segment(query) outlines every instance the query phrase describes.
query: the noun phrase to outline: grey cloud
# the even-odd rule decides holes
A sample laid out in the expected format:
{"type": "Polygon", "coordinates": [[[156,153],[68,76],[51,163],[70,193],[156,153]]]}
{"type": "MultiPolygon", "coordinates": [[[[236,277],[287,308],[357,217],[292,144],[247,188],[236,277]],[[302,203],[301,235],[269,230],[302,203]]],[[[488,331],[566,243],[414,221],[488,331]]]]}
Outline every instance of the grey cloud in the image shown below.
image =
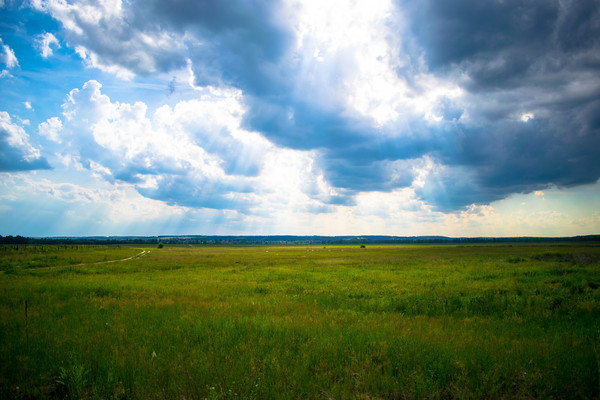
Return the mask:
{"type": "Polygon", "coordinates": [[[269,70],[268,63],[276,63],[291,42],[292,36],[288,29],[278,20],[277,3],[258,0],[198,1],[179,0],[168,2],[154,0],[123,3],[121,13],[103,9],[104,5],[92,0],[83,0],[71,5],[42,1],[39,9],[48,13],[62,23],[64,34],[71,47],[83,46],[87,52],[97,56],[96,66],[124,68],[136,74],[147,75],[158,72],[166,72],[185,66],[188,58],[193,58],[193,66],[198,85],[218,85],[225,84],[240,87],[252,86],[253,91],[268,90],[268,82],[274,69],[269,70]],[[101,19],[89,18],[90,12],[102,15],[101,19]]]}
{"type": "Polygon", "coordinates": [[[600,164],[597,159],[597,150],[600,146],[598,117],[594,123],[590,117],[580,115],[593,114],[598,111],[598,101],[571,115],[552,116],[552,118],[535,118],[527,122],[515,121],[499,121],[476,128],[464,127],[457,146],[452,150],[444,149],[433,153],[439,161],[449,166],[451,173],[431,177],[431,181],[420,193],[425,199],[445,210],[454,209],[474,203],[486,203],[503,198],[512,193],[526,193],[552,185],[566,187],[596,182],[600,174],[600,164]],[[578,123],[576,119],[585,119],[586,123],[578,123]],[[469,180],[465,181],[467,175],[469,180]]]}
{"type": "Polygon", "coordinates": [[[459,80],[467,92],[463,105],[471,119],[456,124],[451,134],[455,147],[433,150],[432,154],[454,172],[434,176],[420,194],[433,204],[445,209],[459,208],[470,203],[484,203],[503,198],[514,192],[528,192],[551,185],[570,186],[595,182],[600,176],[600,164],[594,154],[600,146],[600,121],[598,117],[600,96],[600,24],[600,3],[593,0],[558,2],[542,0],[481,2],[469,0],[430,0],[416,3],[398,2],[403,11],[408,13],[415,39],[421,47],[432,71],[441,76],[459,80]],[[519,121],[519,115],[526,112],[532,113],[535,117],[527,122],[519,121]],[[454,171],[469,171],[470,180],[466,182],[463,174],[454,171]]]}
{"type": "Polygon", "coordinates": [[[564,2],[541,0],[513,0],[482,2],[470,0],[428,0],[411,4],[400,3],[409,12],[412,30],[418,42],[425,51],[425,56],[431,69],[439,73],[447,73],[455,70],[467,74],[471,91],[501,90],[533,84],[538,87],[558,80],[564,83],[573,77],[569,75],[590,62],[590,54],[597,54],[600,46],[600,27],[597,23],[600,17],[600,7],[596,0],[568,1],[564,2]]]}
{"type": "Polygon", "coordinates": [[[375,157],[366,155],[362,159],[358,157],[339,158],[323,157],[320,165],[333,186],[348,188],[354,191],[390,191],[400,187],[406,187],[411,185],[415,177],[414,166],[419,164],[419,161],[414,159],[394,161],[385,159],[373,161],[375,157]]]}
{"type": "Polygon", "coordinates": [[[254,93],[265,93],[272,89],[270,82],[278,72],[276,64],[285,53],[293,38],[289,29],[281,21],[278,12],[279,2],[259,0],[197,1],[176,0],[175,3],[154,0],[135,3],[132,13],[135,17],[135,23],[145,27],[154,22],[181,34],[192,33],[196,40],[188,43],[198,86],[225,84],[243,88],[254,93]]]}
{"type": "Polygon", "coordinates": [[[597,1],[593,0],[567,0],[561,2],[561,13],[557,21],[557,27],[556,38],[561,50],[570,52],[587,49],[598,46],[600,31],[600,24],[597,23],[600,18],[600,8],[597,1]]]}
{"type": "Polygon", "coordinates": [[[30,160],[26,158],[27,154],[20,149],[13,147],[6,143],[4,133],[0,129],[0,171],[4,172],[25,171],[45,169],[50,169],[51,167],[46,158],[41,157],[30,160]]]}
{"type": "Polygon", "coordinates": [[[160,183],[157,188],[152,188],[138,187],[138,192],[147,197],[163,201],[171,205],[177,205],[198,208],[229,209],[244,210],[255,204],[245,197],[243,188],[238,185],[212,181],[196,177],[169,175],[164,175],[160,177],[160,183]]]}
{"type": "Polygon", "coordinates": [[[173,77],[171,81],[169,83],[167,87],[167,91],[169,95],[172,95],[176,90],[177,81],[176,83],[176,77],[173,77]]]}
{"type": "Polygon", "coordinates": [[[514,52],[527,55],[526,49],[535,51],[535,53],[543,52],[546,45],[547,38],[552,35],[554,22],[558,18],[559,6],[558,1],[534,0],[514,0],[481,2],[470,0],[426,0],[418,2],[401,2],[401,6],[409,12],[411,23],[416,37],[426,51],[425,55],[431,69],[443,68],[453,63],[457,64],[477,58],[496,57],[498,52],[509,48],[514,52]]]}
{"type": "Polygon", "coordinates": [[[48,13],[63,25],[63,33],[69,46],[77,50],[83,48],[82,57],[86,57],[91,65],[96,67],[107,68],[117,67],[137,74],[146,75],[159,72],[164,72],[184,66],[186,62],[185,49],[180,43],[181,38],[162,30],[159,25],[153,26],[137,26],[131,22],[136,18],[128,4],[123,5],[122,14],[110,4],[103,4],[93,0],[82,0],[71,4],[59,2],[43,1],[31,5],[37,9],[48,13]]]}

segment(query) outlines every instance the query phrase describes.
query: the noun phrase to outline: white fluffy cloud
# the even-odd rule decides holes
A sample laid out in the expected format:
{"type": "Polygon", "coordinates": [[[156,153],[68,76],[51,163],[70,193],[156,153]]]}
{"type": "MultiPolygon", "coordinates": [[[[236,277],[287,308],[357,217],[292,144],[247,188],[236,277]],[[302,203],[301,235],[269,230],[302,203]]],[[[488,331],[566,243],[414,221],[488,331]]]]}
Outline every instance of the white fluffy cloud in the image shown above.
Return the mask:
{"type": "Polygon", "coordinates": [[[53,117],[42,123],[38,126],[38,132],[41,136],[45,136],[50,140],[58,143],[62,143],[61,142],[59,135],[62,128],[62,122],[58,117],[53,117]]]}
{"type": "Polygon", "coordinates": [[[0,55],[0,62],[4,64],[8,68],[13,68],[19,65],[18,61],[13,50],[7,45],[2,43],[2,41],[0,38],[0,44],[2,44],[2,46],[3,51],[0,55]]]}
{"type": "Polygon", "coordinates": [[[52,46],[59,48],[61,47],[59,41],[52,33],[46,32],[39,35],[38,34],[36,42],[41,52],[41,56],[44,58],[48,58],[49,56],[53,55],[53,50],[52,46]]]}
{"type": "Polygon", "coordinates": [[[312,152],[283,149],[275,146],[257,133],[244,130],[240,126],[244,110],[238,90],[220,91],[207,89],[195,99],[180,102],[172,107],[166,105],[159,108],[150,116],[143,101],[132,104],[113,102],[101,90],[101,85],[95,81],[89,81],[80,89],[72,89],[63,108],[63,122],[54,117],[39,125],[39,133],[55,141],[62,141],[69,160],[76,159],[81,165],[110,182],[126,182],[133,185],[144,196],[172,204],[199,208],[260,210],[262,206],[303,208],[310,204],[320,204],[328,199],[333,190],[323,182],[321,172],[314,167],[312,152]]]}
{"type": "Polygon", "coordinates": [[[31,144],[29,136],[23,127],[13,122],[9,114],[2,111],[0,114],[0,171],[10,171],[27,170],[41,168],[50,168],[45,158],[41,155],[40,150],[31,144]]]}
{"type": "Polygon", "coordinates": [[[0,112],[0,129],[4,134],[5,141],[9,146],[20,149],[23,152],[25,161],[31,161],[40,157],[40,152],[30,144],[29,136],[23,128],[12,122],[10,115],[5,112],[0,112]]]}
{"type": "Polygon", "coordinates": [[[9,70],[18,66],[19,65],[18,60],[14,52],[8,45],[4,44],[0,37],[0,44],[2,51],[0,54],[0,63],[4,64],[6,68],[0,71],[0,78],[8,77],[12,76],[9,70]]]}

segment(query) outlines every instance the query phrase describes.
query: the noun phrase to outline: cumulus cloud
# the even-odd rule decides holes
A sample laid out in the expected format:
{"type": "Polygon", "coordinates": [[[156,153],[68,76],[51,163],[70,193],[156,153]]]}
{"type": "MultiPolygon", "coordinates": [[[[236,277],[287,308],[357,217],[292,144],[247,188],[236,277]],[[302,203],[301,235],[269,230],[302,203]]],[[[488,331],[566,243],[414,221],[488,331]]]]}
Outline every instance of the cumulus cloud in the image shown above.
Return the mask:
{"type": "Polygon", "coordinates": [[[10,115],[5,112],[0,112],[0,171],[17,171],[41,169],[49,169],[50,166],[45,158],[41,154],[39,149],[34,147],[30,142],[29,136],[22,127],[12,122],[10,115]]]}
{"type": "MultiPolygon", "coordinates": [[[[55,0],[33,0],[33,6],[60,21],[65,37],[89,66],[125,77],[163,73],[190,66],[195,87],[235,91],[235,130],[222,122],[207,125],[208,115],[196,118],[172,108],[148,117],[144,104],[116,104],[99,95],[79,109],[84,96],[100,89],[92,83],[71,95],[71,104],[65,108],[65,116],[96,111],[105,117],[93,119],[92,128],[81,126],[89,143],[87,157],[106,168],[107,178],[135,182],[146,195],[178,202],[187,197],[234,207],[237,200],[251,204],[254,179],[264,175],[265,146],[254,150],[231,132],[255,132],[273,146],[311,157],[314,178],[331,184],[329,200],[352,205],[359,193],[370,191],[390,193],[420,183],[415,192],[433,206],[446,211],[492,202],[519,192],[532,192],[552,185],[569,186],[595,182],[600,175],[595,149],[600,148],[600,38],[600,6],[596,0],[569,1],[545,0],[479,2],[475,0],[371,1],[353,1],[343,5],[317,1],[292,2],[232,1],[228,2],[98,1],[86,0],[74,3],[55,0]],[[168,125],[182,139],[173,141],[160,126],[162,119],[176,117],[185,120],[168,125]],[[159,177],[158,171],[169,167],[173,174],[159,177]],[[125,132],[150,132],[145,135],[130,137],[125,132]],[[178,158],[163,150],[180,151],[178,158]]],[[[210,109],[210,104],[179,104],[179,108],[210,109]]]]}
{"type": "Polygon", "coordinates": [[[58,117],[53,117],[42,123],[38,126],[38,132],[41,136],[45,136],[50,140],[61,144],[60,133],[62,129],[62,122],[58,117]]]}
{"type": "Polygon", "coordinates": [[[15,55],[13,50],[7,45],[2,43],[2,39],[0,39],[0,44],[2,44],[3,54],[2,52],[0,55],[0,62],[1,62],[8,68],[13,68],[19,65],[18,61],[15,55]]]}
{"type": "Polygon", "coordinates": [[[278,148],[257,133],[241,129],[240,122],[245,111],[240,99],[239,91],[206,91],[196,99],[178,102],[174,107],[162,106],[150,116],[146,105],[140,101],[133,104],[114,102],[101,91],[101,84],[90,80],[79,89],[72,89],[63,108],[63,121],[53,117],[39,126],[39,133],[55,141],[63,141],[64,159],[74,160],[97,176],[109,182],[120,182],[130,184],[146,197],[185,207],[241,210],[258,209],[265,202],[287,207],[297,202],[299,207],[306,206],[302,202],[326,202],[332,194],[326,184],[317,185],[319,170],[313,165],[314,155],[306,152],[278,148]]]}
{"type": "Polygon", "coordinates": [[[37,36],[36,42],[41,52],[41,56],[44,58],[48,58],[48,57],[53,55],[53,50],[52,46],[59,48],[61,47],[59,41],[52,33],[46,32],[37,36]]]}
{"type": "Polygon", "coordinates": [[[6,68],[0,71],[0,78],[13,77],[9,70],[18,66],[19,66],[18,60],[15,55],[13,50],[7,45],[3,43],[2,38],[0,38],[0,44],[2,51],[0,54],[0,63],[4,64],[6,68]]]}
{"type": "Polygon", "coordinates": [[[51,15],[62,24],[67,42],[76,50],[88,66],[116,74],[124,78],[132,78],[134,74],[149,74],[165,71],[185,65],[185,58],[182,53],[183,45],[183,37],[163,29],[153,21],[144,21],[149,27],[135,25],[135,16],[120,0],[98,1],[89,0],[79,1],[71,4],[60,0],[32,0],[31,4],[33,8],[51,15]]]}

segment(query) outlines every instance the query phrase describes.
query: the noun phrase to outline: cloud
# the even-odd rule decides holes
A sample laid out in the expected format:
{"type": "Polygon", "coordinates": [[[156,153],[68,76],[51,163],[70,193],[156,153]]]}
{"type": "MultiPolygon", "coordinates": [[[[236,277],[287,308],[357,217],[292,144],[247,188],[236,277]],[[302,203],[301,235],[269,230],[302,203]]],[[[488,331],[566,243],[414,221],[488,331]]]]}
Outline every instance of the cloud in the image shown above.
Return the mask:
{"type": "Polygon", "coordinates": [[[169,95],[171,95],[175,92],[176,88],[177,81],[175,75],[169,83],[167,89],[169,95]]]}
{"type": "Polygon", "coordinates": [[[247,1],[237,0],[225,2],[191,2],[180,0],[167,4],[161,1],[153,0],[134,4],[131,9],[137,29],[144,30],[153,28],[147,21],[160,21],[161,25],[179,37],[185,37],[186,57],[192,60],[197,85],[202,86],[232,86],[255,92],[271,92],[271,81],[277,78],[278,70],[276,66],[292,43],[293,37],[286,23],[280,2],[247,1]]]}
{"type": "Polygon", "coordinates": [[[524,122],[526,122],[530,120],[531,119],[535,118],[535,116],[533,113],[529,112],[522,113],[519,119],[524,122]]]}
{"type": "Polygon", "coordinates": [[[50,167],[47,160],[41,155],[40,150],[32,146],[29,139],[29,136],[22,127],[12,122],[9,114],[5,112],[0,112],[0,171],[18,171],[42,169],[49,169],[50,167]]]}
{"type": "Polygon", "coordinates": [[[288,207],[296,203],[303,208],[306,202],[320,204],[335,195],[325,183],[318,181],[320,171],[314,165],[314,154],[278,148],[255,132],[247,131],[239,127],[244,111],[239,91],[206,91],[195,99],[179,102],[172,107],[164,105],[149,116],[145,103],[137,102],[133,104],[114,102],[101,91],[101,85],[96,81],[88,81],[81,89],[72,89],[63,108],[63,121],[53,117],[39,126],[39,133],[55,141],[62,141],[64,152],[60,157],[70,163],[74,160],[97,177],[112,183],[126,183],[132,185],[142,196],[162,201],[168,204],[196,208],[226,209],[244,211],[261,208],[266,202],[279,207],[288,207]]]}
{"type": "Polygon", "coordinates": [[[505,75],[523,72],[527,61],[544,52],[548,36],[552,34],[553,25],[558,15],[559,2],[532,0],[521,2],[513,0],[497,1],[485,4],[470,0],[454,0],[449,1],[427,0],[422,2],[410,4],[398,0],[399,7],[408,12],[413,31],[418,42],[423,46],[428,64],[433,70],[463,63],[469,70],[470,75],[478,77],[481,85],[494,83],[486,80],[492,78],[492,74],[496,74],[499,78],[505,75]],[[518,55],[525,57],[521,63],[512,57],[518,55]],[[526,52],[532,49],[537,49],[533,55],[526,52]],[[505,64],[499,61],[505,59],[505,64]]]}
{"type": "Polygon", "coordinates": [[[9,70],[18,66],[19,66],[19,62],[15,55],[13,50],[7,45],[3,43],[2,38],[0,38],[0,44],[2,49],[2,53],[0,53],[0,63],[4,64],[7,69],[0,71],[0,78],[6,78],[13,77],[9,70]]]}
{"type": "MultiPolygon", "coordinates": [[[[8,69],[13,68],[18,66],[19,64],[14,52],[8,45],[4,44],[2,44],[3,53],[0,54],[0,62],[4,64],[8,69]]],[[[0,39],[0,44],[2,43],[2,39],[0,39]]]]}
{"type": "Polygon", "coordinates": [[[529,192],[552,185],[571,186],[595,182],[600,175],[600,168],[590,150],[599,146],[599,120],[593,116],[598,111],[600,94],[599,62],[600,46],[600,26],[594,23],[600,16],[600,6],[594,1],[571,2],[543,1],[508,1],[484,3],[468,0],[437,1],[431,0],[417,3],[397,2],[398,9],[407,14],[413,37],[433,73],[459,83],[465,91],[463,97],[454,105],[463,110],[463,115],[451,129],[455,146],[434,152],[439,162],[448,166],[450,171],[468,171],[469,183],[465,188],[464,175],[449,172],[442,176],[431,176],[431,191],[448,199],[447,207],[465,206],[470,202],[483,203],[506,197],[509,193],[529,192]]]}
{"type": "MultiPolygon", "coordinates": [[[[473,0],[371,1],[355,1],[342,5],[319,1],[290,2],[234,1],[227,2],[85,1],[70,4],[57,0],[34,0],[32,6],[60,21],[65,39],[90,66],[127,78],[171,72],[189,66],[197,89],[234,91],[235,109],[236,131],[252,132],[277,148],[311,155],[313,180],[319,175],[331,188],[328,200],[351,205],[360,192],[394,192],[421,182],[415,192],[438,210],[450,211],[497,201],[515,193],[528,193],[554,185],[565,187],[595,182],[600,175],[595,149],[600,148],[600,25],[600,6],[597,1],[504,0],[483,3],[473,0]],[[434,166],[424,173],[427,162],[434,166]]],[[[165,118],[174,116],[188,122],[171,122],[169,127],[183,136],[179,149],[154,117],[149,118],[143,104],[114,104],[100,95],[87,106],[76,110],[80,98],[65,109],[65,116],[97,109],[105,117],[94,121],[92,129],[81,126],[89,143],[87,157],[106,168],[112,178],[138,183],[145,194],[175,203],[187,197],[205,199],[207,204],[252,204],[252,196],[244,194],[264,172],[264,147],[257,150],[233,136],[231,127],[222,121],[206,126],[207,115],[194,119],[174,108],[164,111],[165,118]],[[124,132],[151,132],[130,138],[124,132]],[[170,168],[172,174],[158,177],[158,171],[170,168]],[[175,157],[162,150],[179,151],[182,156],[175,157]],[[210,200],[217,191],[225,194],[210,200]]],[[[179,106],[211,109],[210,104],[190,102],[179,106]]]]}
{"type": "Polygon", "coordinates": [[[44,58],[48,58],[49,56],[53,55],[53,48],[50,46],[54,46],[57,48],[61,48],[59,41],[52,33],[46,32],[37,36],[36,42],[41,52],[41,56],[44,58]]]}
{"type": "Polygon", "coordinates": [[[60,133],[62,129],[62,121],[56,117],[51,117],[47,121],[40,123],[38,127],[38,131],[39,135],[47,137],[50,140],[61,144],[60,133]]]}
{"type": "Polygon", "coordinates": [[[143,197],[127,184],[114,184],[95,180],[89,176],[84,178],[85,185],[72,184],[59,179],[50,180],[27,174],[3,174],[0,180],[0,199],[2,203],[0,210],[0,218],[3,222],[2,234],[18,234],[32,236],[144,235],[169,234],[176,232],[187,232],[213,234],[215,225],[217,230],[226,229],[230,230],[240,222],[240,216],[235,212],[222,213],[214,210],[199,210],[176,206],[169,206],[160,201],[143,197]]]}
{"type": "Polygon", "coordinates": [[[130,13],[130,9],[124,6],[120,0],[101,2],[86,0],[71,4],[58,0],[32,0],[31,4],[33,8],[48,13],[62,24],[66,40],[76,51],[88,66],[112,73],[124,78],[131,78],[136,74],[150,74],[167,71],[184,66],[186,61],[181,49],[184,49],[183,38],[175,33],[160,29],[160,25],[155,25],[153,21],[141,21],[142,25],[149,23],[148,27],[135,25],[139,21],[131,21],[137,17],[130,13]]]}

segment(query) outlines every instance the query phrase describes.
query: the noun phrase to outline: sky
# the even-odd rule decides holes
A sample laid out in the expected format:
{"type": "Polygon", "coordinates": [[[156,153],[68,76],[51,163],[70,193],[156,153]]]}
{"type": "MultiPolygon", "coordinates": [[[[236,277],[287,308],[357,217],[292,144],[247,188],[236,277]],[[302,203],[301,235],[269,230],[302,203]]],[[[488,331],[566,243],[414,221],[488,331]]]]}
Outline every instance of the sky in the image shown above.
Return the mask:
{"type": "Polygon", "coordinates": [[[600,233],[600,3],[596,0],[351,0],[222,0],[0,0],[0,235],[47,236],[138,235],[267,235],[272,234],[323,235],[570,236],[600,233]]]}

